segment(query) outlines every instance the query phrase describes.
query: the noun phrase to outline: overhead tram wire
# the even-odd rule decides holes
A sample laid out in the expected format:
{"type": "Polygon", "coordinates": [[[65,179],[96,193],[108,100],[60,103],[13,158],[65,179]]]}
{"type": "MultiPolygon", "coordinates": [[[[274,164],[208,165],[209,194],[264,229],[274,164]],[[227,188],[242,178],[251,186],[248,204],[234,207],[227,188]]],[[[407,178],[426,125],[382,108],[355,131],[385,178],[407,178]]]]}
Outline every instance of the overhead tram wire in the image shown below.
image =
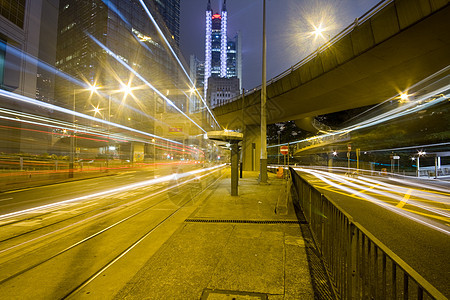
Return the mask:
{"type": "Polygon", "coordinates": [[[182,111],[168,98],[157,89],[142,76],[126,63],[119,58],[118,59],[117,55],[108,48],[97,39],[93,36],[87,32],[86,31],[86,35],[91,38],[91,39],[111,56],[118,62],[131,72],[144,83],[163,99],[171,106],[180,113],[188,119],[194,124],[201,130],[205,133],[207,132],[198,124],[192,119],[188,116],[182,111]]]}
{"type": "Polygon", "coordinates": [[[173,55],[182,69],[191,84],[195,87],[195,91],[216,123],[219,128],[222,128],[216,119],[213,113],[210,109],[206,102],[200,94],[191,79],[187,72],[183,66],[183,65],[174,51],[172,47],[166,38],[164,34],[153,17],[148,8],[145,4],[143,0],[139,0],[139,1],[149,17],[161,36],[173,55]]]}

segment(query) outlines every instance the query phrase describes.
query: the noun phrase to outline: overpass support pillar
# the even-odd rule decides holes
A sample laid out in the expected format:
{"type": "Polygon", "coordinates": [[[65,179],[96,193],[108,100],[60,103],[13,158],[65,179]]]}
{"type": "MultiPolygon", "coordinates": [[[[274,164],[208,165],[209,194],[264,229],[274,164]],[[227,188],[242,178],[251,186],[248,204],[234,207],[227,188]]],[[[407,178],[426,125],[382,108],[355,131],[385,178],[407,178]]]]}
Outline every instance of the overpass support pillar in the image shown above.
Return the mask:
{"type": "Polygon", "coordinates": [[[242,147],[243,171],[259,171],[260,167],[261,139],[261,131],[259,125],[245,125],[244,138],[242,143],[242,147]]]}

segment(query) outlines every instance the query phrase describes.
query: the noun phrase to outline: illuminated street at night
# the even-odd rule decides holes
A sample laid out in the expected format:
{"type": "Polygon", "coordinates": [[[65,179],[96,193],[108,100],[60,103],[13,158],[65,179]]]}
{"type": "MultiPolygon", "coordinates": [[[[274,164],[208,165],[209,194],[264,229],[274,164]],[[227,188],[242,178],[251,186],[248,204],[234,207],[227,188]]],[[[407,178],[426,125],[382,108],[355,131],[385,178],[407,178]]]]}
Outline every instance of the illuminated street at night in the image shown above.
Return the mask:
{"type": "Polygon", "coordinates": [[[450,251],[448,243],[443,243],[450,233],[449,228],[450,215],[448,209],[450,198],[449,189],[450,185],[447,181],[440,184],[432,182],[370,176],[370,174],[358,176],[358,178],[350,178],[341,174],[335,174],[324,171],[298,168],[298,172],[309,177],[307,180],[353,217],[354,221],[359,223],[368,229],[393,251],[404,259],[415,269],[433,279],[435,286],[439,286],[443,289],[447,289],[447,271],[442,264],[450,251]]]}
{"type": "Polygon", "coordinates": [[[3,0],[0,4],[0,299],[415,299],[450,299],[450,76],[450,1],[446,0],[267,0],[3,0]]]}

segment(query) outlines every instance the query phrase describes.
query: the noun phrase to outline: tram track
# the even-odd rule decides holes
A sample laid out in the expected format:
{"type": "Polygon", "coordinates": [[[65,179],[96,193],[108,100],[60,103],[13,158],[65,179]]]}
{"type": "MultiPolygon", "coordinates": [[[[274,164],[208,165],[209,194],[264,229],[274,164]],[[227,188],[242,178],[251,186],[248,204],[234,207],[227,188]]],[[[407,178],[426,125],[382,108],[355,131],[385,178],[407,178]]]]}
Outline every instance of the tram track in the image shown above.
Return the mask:
{"type": "MultiPolygon", "coordinates": [[[[121,207],[120,204],[123,203],[128,204],[129,199],[125,198],[111,203],[108,203],[103,206],[97,207],[93,209],[62,219],[56,221],[37,228],[34,228],[24,232],[11,236],[4,238],[0,238],[0,243],[2,243],[13,239],[18,238],[37,231],[42,230],[55,225],[65,222],[87,215],[96,211],[104,211],[109,209],[113,209],[116,207],[121,207]]],[[[46,216],[50,216],[55,212],[51,211],[53,212],[48,212],[35,215],[21,219],[15,219],[9,222],[1,223],[0,228],[22,223],[23,222],[37,220],[43,220],[46,216]]],[[[145,197],[143,199],[147,197],[151,197],[157,194],[159,192],[155,192],[155,193],[145,197]]],[[[161,190],[164,187],[160,187],[161,190]]],[[[0,249],[0,253],[2,252],[0,249]]]]}
{"type": "MultiPolygon", "coordinates": [[[[75,257],[84,251],[79,249],[97,249],[99,244],[111,243],[111,239],[120,236],[120,240],[126,240],[126,247],[122,241],[120,246],[115,247],[100,260],[97,255],[92,267],[95,266],[95,271],[87,272],[78,270],[78,275],[75,280],[70,280],[71,284],[64,280],[65,284],[57,290],[56,294],[51,293],[52,297],[65,298],[75,293],[108,268],[163,224],[192,201],[191,193],[193,189],[188,185],[198,178],[193,178],[176,185],[177,193],[169,192],[172,188],[166,188],[145,196],[148,200],[153,197],[153,201],[147,202],[145,208],[142,197],[136,198],[115,208],[117,214],[114,221],[104,225],[105,219],[99,218],[100,213],[105,217],[112,215],[110,210],[101,212],[93,216],[82,226],[78,224],[68,225],[72,228],[62,228],[50,234],[57,236],[71,230],[86,228],[94,228],[102,224],[102,229],[98,228],[92,233],[51,254],[45,254],[37,260],[32,261],[24,266],[23,262],[17,263],[22,255],[14,258],[8,265],[21,265],[22,267],[13,272],[0,277],[0,293],[7,293],[19,282],[26,281],[38,274],[42,274],[51,266],[73,262],[75,257]],[[144,228],[145,230],[136,231],[134,224],[152,224],[144,228]],[[173,204],[175,195],[182,197],[182,202],[176,201],[177,205],[173,204]],[[127,216],[118,217],[126,206],[127,216]],[[129,232],[130,237],[125,237],[122,232],[129,232]],[[71,291],[65,295],[61,295],[63,291],[71,291]],[[130,213],[134,204],[134,213],[130,213]]],[[[40,248],[46,248],[42,244],[50,235],[43,240],[37,240],[33,243],[40,244],[38,249],[32,249],[28,256],[33,256],[35,251],[40,251],[40,248]]],[[[13,252],[18,249],[11,248],[2,254],[13,252]]],[[[85,265],[85,270],[90,269],[89,263],[85,265]]],[[[95,208],[96,212],[102,208],[95,208]]],[[[71,232],[71,236],[78,235],[71,232]]],[[[211,176],[210,173],[202,176],[211,176]]],[[[205,190],[204,188],[199,194],[205,190]]]]}

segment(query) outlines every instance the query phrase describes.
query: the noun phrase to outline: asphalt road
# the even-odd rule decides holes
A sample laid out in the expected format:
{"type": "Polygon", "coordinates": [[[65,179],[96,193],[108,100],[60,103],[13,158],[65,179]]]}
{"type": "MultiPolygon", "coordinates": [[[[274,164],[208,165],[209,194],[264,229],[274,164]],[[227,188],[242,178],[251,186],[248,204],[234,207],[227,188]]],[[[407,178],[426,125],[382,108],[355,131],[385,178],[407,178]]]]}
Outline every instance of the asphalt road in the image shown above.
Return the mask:
{"type": "Polygon", "coordinates": [[[220,177],[220,171],[224,166],[216,166],[211,168],[188,170],[184,167],[183,172],[172,173],[172,168],[165,170],[158,175],[148,171],[125,172],[117,175],[18,190],[1,194],[2,203],[0,210],[0,298],[17,299],[61,299],[76,293],[114,264],[121,260],[132,249],[139,248],[139,255],[122,269],[120,275],[113,277],[120,282],[104,289],[108,295],[114,295],[142,266],[169,237],[168,232],[173,232],[196,207],[195,196],[200,194],[206,187],[220,177]],[[144,252],[139,246],[145,243],[151,243],[144,252]]]}
{"type": "MultiPolygon", "coordinates": [[[[4,192],[0,192],[0,217],[6,214],[41,206],[91,195],[97,193],[107,193],[109,190],[116,189],[135,183],[147,181],[172,174],[173,170],[172,165],[158,167],[156,170],[151,169],[137,170],[130,170],[94,178],[76,180],[60,183],[20,189],[4,192]]],[[[195,169],[196,165],[185,165],[183,172],[195,169]]]]}
{"type": "Polygon", "coordinates": [[[419,185],[418,181],[408,182],[393,181],[386,178],[363,176],[356,178],[314,170],[304,170],[296,169],[299,174],[322,193],[334,202],[377,238],[447,297],[450,297],[450,259],[450,191],[444,187],[432,186],[425,183],[419,185]]]}

